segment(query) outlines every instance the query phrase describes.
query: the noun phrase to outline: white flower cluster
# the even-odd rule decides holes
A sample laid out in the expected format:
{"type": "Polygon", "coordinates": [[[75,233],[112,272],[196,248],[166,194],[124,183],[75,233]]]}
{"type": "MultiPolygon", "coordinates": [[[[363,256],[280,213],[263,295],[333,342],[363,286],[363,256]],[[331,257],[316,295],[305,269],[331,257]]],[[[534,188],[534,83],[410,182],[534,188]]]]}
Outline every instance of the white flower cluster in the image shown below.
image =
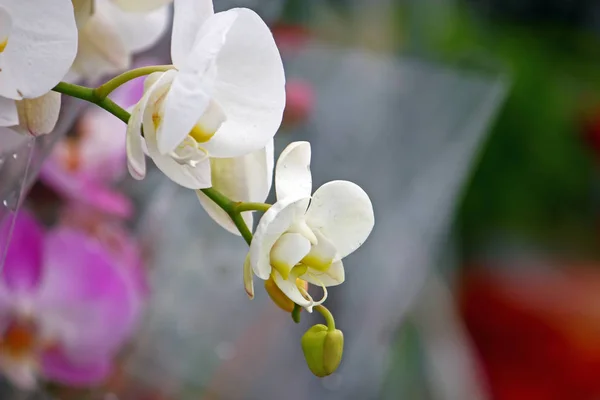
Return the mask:
{"type": "MultiPolygon", "coordinates": [[[[246,290],[253,295],[252,272],[269,283],[294,303],[310,311],[327,297],[326,287],[344,282],[342,258],[356,250],[368,237],[374,225],[373,209],[368,195],[354,183],[343,181],[328,182],[312,193],[312,179],[310,171],[311,148],[308,142],[294,142],[284,150],[274,168],[273,138],[280,126],[285,105],[285,76],[281,58],[270,29],[253,10],[236,8],[215,14],[212,0],[174,0],[171,47],[172,69],[152,73],[146,78],[144,94],[132,111],[126,135],[128,169],[135,179],[145,177],[147,155],[164,174],[179,185],[196,191],[202,205],[214,220],[231,232],[240,234],[230,214],[200,189],[213,188],[234,202],[263,203],[271,188],[274,169],[277,202],[266,211],[258,223],[244,268],[246,290]],[[320,300],[314,300],[307,290],[307,282],[322,287],[324,292],[320,300]]],[[[0,0],[0,126],[35,135],[51,132],[58,115],[61,95],[50,90],[63,79],[94,78],[128,69],[133,53],[146,49],[158,40],[170,22],[170,0],[0,0]]],[[[241,214],[247,226],[253,227],[252,210],[241,214]]]]}

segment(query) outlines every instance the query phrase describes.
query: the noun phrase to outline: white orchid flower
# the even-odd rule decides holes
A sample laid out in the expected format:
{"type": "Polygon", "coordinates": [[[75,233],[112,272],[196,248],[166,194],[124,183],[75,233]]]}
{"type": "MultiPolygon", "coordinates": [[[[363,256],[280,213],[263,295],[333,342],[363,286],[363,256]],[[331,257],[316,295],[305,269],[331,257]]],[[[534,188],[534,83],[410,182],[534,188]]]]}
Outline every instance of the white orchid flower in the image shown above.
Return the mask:
{"type": "Polygon", "coordinates": [[[58,115],[60,105],[60,96],[49,94],[50,90],[63,79],[73,62],[77,48],[77,30],[71,0],[0,0],[0,127],[19,126],[19,111],[36,109],[36,116],[23,122],[22,127],[28,129],[30,134],[36,135],[50,132],[58,115]],[[38,99],[29,105],[30,99],[38,99]],[[18,108],[17,102],[22,102],[18,108]]]}
{"type": "Polygon", "coordinates": [[[367,194],[356,184],[346,181],[332,181],[321,186],[311,197],[312,179],[310,168],[311,150],[309,142],[293,142],[281,154],[275,169],[275,182],[277,201],[262,217],[255,232],[249,251],[249,262],[245,263],[245,282],[247,291],[251,292],[251,282],[247,279],[250,267],[258,277],[264,280],[272,279],[279,289],[291,300],[311,312],[313,307],[324,302],[327,296],[327,287],[341,284],[346,279],[342,259],[360,247],[370,234],[374,225],[374,216],[371,202],[367,194]],[[320,286],[325,290],[322,299],[316,302],[304,288],[304,282],[320,286]]]}
{"type": "Polygon", "coordinates": [[[147,79],[147,91],[132,113],[127,132],[128,166],[133,176],[141,180],[145,174],[144,146],[156,165],[171,179],[182,186],[192,189],[211,187],[211,158],[230,158],[242,156],[261,149],[272,139],[280,125],[285,104],[285,80],[281,58],[270,30],[259,16],[249,9],[238,8],[214,14],[211,0],[175,0],[171,54],[175,70],[150,75],[147,79]],[[143,123],[143,138],[140,132],[143,123]]]}
{"type": "Polygon", "coordinates": [[[146,50],[154,45],[162,36],[168,27],[170,12],[168,4],[149,12],[131,11],[125,11],[110,0],[95,0],[93,7],[93,13],[86,18],[84,17],[92,11],[88,1],[75,3],[75,11],[79,18],[80,23],[78,52],[72,67],[70,78],[72,80],[83,78],[95,80],[105,75],[118,73],[130,68],[133,54],[146,50]]]}
{"type": "MultiPolygon", "coordinates": [[[[211,158],[212,187],[233,201],[242,202],[252,202],[261,203],[265,202],[271,189],[274,164],[274,156],[273,139],[265,148],[243,156],[232,158],[211,158]]],[[[233,234],[240,235],[239,231],[227,213],[219,206],[200,191],[197,191],[199,201],[211,218],[224,228],[233,234]]],[[[251,230],[253,226],[253,212],[245,212],[241,215],[247,225],[251,230]]]]}

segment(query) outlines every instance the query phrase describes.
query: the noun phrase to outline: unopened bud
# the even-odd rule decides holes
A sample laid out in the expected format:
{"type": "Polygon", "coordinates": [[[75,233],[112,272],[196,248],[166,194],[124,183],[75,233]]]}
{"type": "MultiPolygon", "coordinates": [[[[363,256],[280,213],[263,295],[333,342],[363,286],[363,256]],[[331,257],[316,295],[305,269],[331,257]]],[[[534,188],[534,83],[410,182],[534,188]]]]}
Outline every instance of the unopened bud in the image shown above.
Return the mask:
{"type": "Polygon", "coordinates": [[[305,358],[308,366],[312,373],[319,377],[324,377],[329,375],[336,371],[342,359],[344,338],[343,340],[343,332],[337,329],[329,330],[328,327],[322,324],[317,324],[312,327],[302,336],[301,343],[305,358]]]}
{"type": "Polygon", "coordinates": [[[19,126],[24,129],[33,136],[37,136],[50,133],[54,128],[58,119],[61,105],[61,97],[60,93],[51,91],[40,97],[20,100],[16,102],[19,119],[19,126]]]}

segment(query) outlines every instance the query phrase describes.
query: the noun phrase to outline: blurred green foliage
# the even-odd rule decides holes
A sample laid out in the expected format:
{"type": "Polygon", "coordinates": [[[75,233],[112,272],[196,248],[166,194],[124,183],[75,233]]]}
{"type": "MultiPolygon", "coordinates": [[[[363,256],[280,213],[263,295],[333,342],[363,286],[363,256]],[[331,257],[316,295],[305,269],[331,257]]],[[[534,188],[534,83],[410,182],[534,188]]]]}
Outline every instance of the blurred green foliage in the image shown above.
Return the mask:
{"type": "Polygon", "coordinates": [[[407,26],[409,49],[460,67],[471,67],[507,74],[512,84],[508,97],[493,126],[474,169],[458,214],[457,224],[465,251],[469,253],[495,236],[509,234],[557,247],[593,250],[598,247],[600,227],[596,212],[599,207],[592,195],[594,183],[598,176],[592,152],[581,138],[582,121],[581,112],[600,99],[600,41],[590,33],[549,24],[515,23],[484,18],[464,8],[448,7],[433,10],[418,6],[405,8],[401,21],[407,26]]]}

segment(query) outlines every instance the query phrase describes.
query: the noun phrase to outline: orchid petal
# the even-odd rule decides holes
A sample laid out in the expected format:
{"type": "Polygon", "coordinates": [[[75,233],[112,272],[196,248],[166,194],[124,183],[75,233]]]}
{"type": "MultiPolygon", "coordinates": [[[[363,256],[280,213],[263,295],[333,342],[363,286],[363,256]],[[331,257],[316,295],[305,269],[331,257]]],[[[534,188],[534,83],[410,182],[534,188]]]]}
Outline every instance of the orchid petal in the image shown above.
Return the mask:
{"type": "Polygon", "coordinates": [[[93,15],[95,0],[72,0],[73,5],[74,9],[76,24],[79,30],[86,24],[89,18],[93,15]]]}
{"type": "Polygon", "coordinates": [[[170,11],[168,6],[164,6],[148,12],[125,12],[108,0],[101,0],[97,2],[97,8],[96,13],[105,15],[112,21],[117,32],[129,52],[140,52],[146,50],[155,44],[162,36],[165,32],[169,23],[170,11]]]}
{"type": "Polygon", "coordinates": [[[107,13],[103,6],[95,12],[90,18],[83,28],[79,32],[78,52],[73,64],[72,69],[78,74],[89,79],[97,79],[104,75],[120,72],[128,68],[131,62],[131,54],[125,42],[125,38],[121,36],[115,21],[107,13]]]}
{"type": "Polygon", "coordinates": [[[311,203],[306,215],[306,221],[313,230],[318,231],[334,244],[338,252],[338,257],[343,258],[359,248],[368,237],[374,226],[374,214],[371,202],[364,190],[354,183],[346,181],[332,181],[321,186],[313,195],[311,203]]]}
{"type": "Polygon", "coordinates": [[[280,155],[276,165],[275,182],[277,198],[282,199],[286,197],[310,197],[312,192],[312,177],[310,169],[311,155],[311,147],[309,142],[293,142],[286,147],[280,155]]]}
{"type": "MultiPolygon", "coordinates": [[[[210,159],[211,167],[212,187],[232,200],[242,202],[264,202],[268,195],[272,181],[273,161],[272,140],[269,145],[265,148],[245,156],[234,158],[210,159]]],[[[199,191],[197,193],[201,204],[210,216],[221,226],[233,234],[240,235],[239,231],[227,213],[203,193],[199,191]]],[[[253,228],[253,214],[245,211],[242,215],[248,227],[253,228]]]]}
{"type": "Polygon", "coordinates": [[[268,279],[271,273],[270,256],[271,250],[277,241],[305,212],[309,202],[308,198],[295,199],[291,198],[287,198],[279,201],[269,208],[262,217],[257,227],[249,249],[250,260],[254,273],[259,277],[264,280],[268,279]]]}
{"type": "Polygon", "coordinates": [[[279,272],[283,279],[289,279],[291,270],[308,254],[311,249],[311,245],[309,241],[299,233],[284,233],[275,243],[271,249],[270,254],[270,263],[272,268],[279,272]]]}
{"type": "Polygon", "coordinates": [[[245,290],[249,298],[252,299],[254,298],[254,292],[253,277],[252,268],[250,262],[249,255],[247,255],[244,262],[243,269],[243,277],[245,290]]]}
{"type": "MultiPolygon", "coordinates": [[[[216,15],[231,13],[237,15],[229,30],[224,44],[216,59],[216,74],[213,98],[221,107],[226,117],[225,121],[211,139],[203,145],[212,157],[233,157],[249,153],[265,146],[269,139],[273,137],[280,126],[285,105],[285,77],[281,57],[269,28],[255,12],[242,8],[227,11],[216,15]]],[[[205,23],[211,23],[212,18],[205,23]]]]}
{"type": "MultiPolygon", "coordinates": [[[[153,82],[148,88],[138,103],[133,110],[127,127],[126,140],[126,146],[128,165],[128,169],[131,175],[136,179],[143,179],[146,171],[145,155],[143,150],[142,125],[144,115],[151,95],[160,88],[166,89],[176,73],[175,71],[171,70],[157,75],[152,73],[153,82]]],[[[148,127],[148,131],[153,129],[153,125],[148,127]]]]}
{"type": "Polygon", "coordinates": [[[150,90],[146,93],[149,95],[148,104],[144,112],[144,122],[145,136],[148,154],[153,160],[155,164],[165,175],[178,184],[190,189],[199,189],[206,188],[211,186],[211,175],[210,160],[207,156],[204,160],[198,162],[194,165],[186,164],[181,164],[174,159],[169,155],[164,155],[159,152],[157,145],[156,132],[153,119],[154,116],[160,106],[157,102],[169,89],[168,85],[162,85],[158,82],[156,82],[157,90],[150,90]]]}
{"type": "Polygon", "coordinates": [[[19,118],[19,125],[33,136],[37,136],[50,133],[54,128],[58,120],[61,106],[61,93],[51,91],[42,96],[35,98],[16,101],[19,118]]]}
{"type": "Polygon", "coordinates": [[[225,43],[226,37],[237,16],[235,13],[219,13],[208,19],[198,34],[199,39],[187,57],[184,64],[179,66],[180,70],[175,78],[164,103],[164,115],[157,132],[158,148],[161,153],[165,154],[171,151],[181,143],[199,121],[202,116],[208,109],[211,100],[210,93],[214,84],[215,60],[225,43]]]}
{"type": "Polygon", "coordinates": [[[16,103],[14,100],[2,97],[0,97],[0,127],[5,127],[17,125],[19,121],[16,103]]]}
{"type": "Polygon", "coordinates": [[[108,375],[111,368],[111,364],[109,354],[90,361],[79,362],[68,355],[62,349],[56,348],[52,348],[42,354],[41,363],[41,367],[45,378],[72,386],[85,386],[102,382],[108,375]]]}
{"type": "Polygon", "coordinates": [[[130,292],[132,288],[126,270],[116,263],[112,254],[93,238],[77,230],[61,227],[47,234],[44,251],[44,275],[38,292],[37,305],[40,328],[45,335],[58,338],[65,351],[70,355],[76,355],[81,363],[106,354],[115,351],[132,332],[137,322],[139,307],[130,292]]]}
{"type": "MultiPolygon", "coordinates": [[[[272,275],[275,283],[284,294],[291,300],[295,303],[303,307],[311,307],[313,301],[305,298],[299,289],[296,283],[296,277],[292,276],[289,280],[284,279],[276,270],[272,275]]],[[[312,309],[308,309],[306,310],[312,311],[312,309]]]]}
{"type": "Polygon", "coordinates": [[[331,265],[336,258],[337,254],[337,251],[333,243],[317,231],[315,235],[317,238],[317,243],[311,247],[310,251],[302,260],[302,264],[303,264],[317,271],[326,271],[331,265]]]}
{"type": "MultiPolygon", "coordinates": [[[[194,46],[198,32],[206,20],[214,14],[213,4],[212,0],[174,0],[174,9],[173,24],[171,46],[171,57],[174,65],[179,68],[184,65],[194,46]]],[[[120,0],[124,2],[129,0],[120,0]]],[[[139,2],[146,0],[137,0],[139,2]]]]}
{"type": "Polygon", "coordinates": [[[42,273],[43,229],[32,215],[22,209],[14,218],[14,224],[11,228],[11,220],[6,217],[0,227],[0,250],[1,254],[5,254],[5,261],[1,273],[3,286],[12,293],[19,292],[30,292],[37,289],[42,273]]]}
{"type": "Polygon", "coordinates": [[[123,11],[132,12],[140,12],[140,13],[152,11],[164,6],[166,6],[174,0],[110,0],[115,4],[119,6],[123,11]]]}
{"type": "Polygon", "coordinates": [[[0,6],[0,12],[4,17],[9,16],[12,23],[6,46],[1,54],[0,61],[0,96],[6,97],[17,100],[38,97],[50,91],[66,74],[74,60],[77,49],[77,29],[71,0],[31,0],[27,1],[19,0],[3,0],[0,6]]]}
{"type": "Polygon", "coordinates": [[[323,285],[327,287],[334,286],[338,285],[344,282],[345,278],[345,272],[343,264],[341,260],[332,263],[330,267],[324,272],[312,269],[311,269],[306,273],[300,276],[299,278],[308,282],[315,285],[323,285]]]}

